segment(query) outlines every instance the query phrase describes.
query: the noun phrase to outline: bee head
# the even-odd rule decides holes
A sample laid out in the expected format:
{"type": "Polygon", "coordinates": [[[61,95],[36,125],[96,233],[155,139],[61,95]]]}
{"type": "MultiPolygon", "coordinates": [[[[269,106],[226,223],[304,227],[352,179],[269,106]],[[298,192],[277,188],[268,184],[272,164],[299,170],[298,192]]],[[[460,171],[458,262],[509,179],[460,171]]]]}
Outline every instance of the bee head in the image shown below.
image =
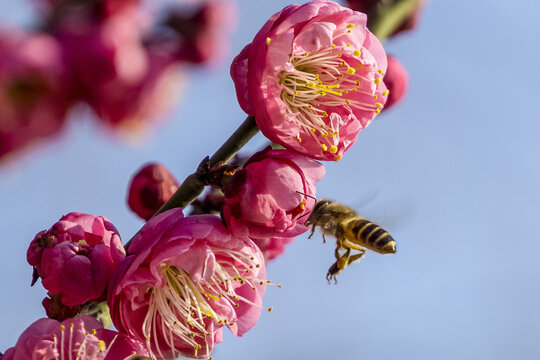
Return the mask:
{"type": "Polygon", "coordinates": [[[312,224],[316,224],[320,219],[324,213],[325,211],[326,206],[333,202],[332,201],[327,199],[322,199],[316,202],[316,204],[305,223],[303,225],[308,226],[312,224]]]}

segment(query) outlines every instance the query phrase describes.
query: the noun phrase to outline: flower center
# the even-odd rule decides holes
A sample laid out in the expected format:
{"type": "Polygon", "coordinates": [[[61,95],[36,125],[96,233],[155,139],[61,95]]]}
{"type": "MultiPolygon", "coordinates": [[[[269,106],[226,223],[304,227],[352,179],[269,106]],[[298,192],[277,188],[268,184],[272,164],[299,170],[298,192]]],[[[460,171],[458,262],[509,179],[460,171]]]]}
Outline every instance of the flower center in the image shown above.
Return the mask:
{"type": "MultiPolygon", "coordinates": [[[[315,53],[293,54],[289,61],[294,68],[290,71],[281,71],[279,81],[281,88],[280,98],[295,116],[290,119],[300,126],[302,130],[318,142],[324,152],[329,151],[334,154],[338,152],[337,142],[332,139],[339,134],[338,122],[329,117],[332,107],[343,106],[365,111],[372,111],[379,114],[384,104],[377,102],[377,97],[375,93],[376,85],[380,83],[384,74],[382,70],[378,69],[362,60],[362,52],[357,49],[353,49],[350,43],[342,45],[333,44],[329,47],[320,49],[315,53]]],[[[346,29],[333,35],[335,40],[352,32],[353,24],[349,24],[346,29]]],[[[295,135],[298,142],[303,141],[299,133],[295,135]]],[[[387,96],[389,92],[385,91],[382,95],[387,96]]]]}
{"type": "Polygon", "coordinates": [[[255,258],[235,250],[213,249],[216,257],[215,271],[211,277],[195,282],[187,271],[171,265],[162,264],[162,273],[167,282],[163,288],[152,288],[149,309],[143,324],[143,332],[145,336],[148,348],[152,349],[152,338],[159,355],[163,357],[156,336],[156,331],[162,332],[165,341],[173,353],[174,358],[180,354],[175,347],[175,342],[179,341],[193,348],[195,358],[204,345],[207,355],[211,350],[209,344],[213,343],[213,334],[208,331],[210,324],[234,326],[234,320],[219,312],[219,308],[223,308],[223,304],[217,308],[216,303],[225,302],[238,309],[240,301],[261,308],[259,305],[236,293],[235,289],[245,284],[249,285],[254,291],[258,290],[257,285],[262,285],[266,283],[258,279],[254,270],[262,265],[255,262],[255,258]]]}

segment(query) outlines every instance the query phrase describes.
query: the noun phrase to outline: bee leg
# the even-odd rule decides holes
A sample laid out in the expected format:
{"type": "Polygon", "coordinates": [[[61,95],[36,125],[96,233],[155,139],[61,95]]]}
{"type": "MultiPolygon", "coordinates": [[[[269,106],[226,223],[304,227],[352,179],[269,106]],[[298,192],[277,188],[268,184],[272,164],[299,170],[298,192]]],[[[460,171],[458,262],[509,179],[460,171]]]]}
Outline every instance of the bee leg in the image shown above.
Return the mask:
{"type": "MultiPolygon", "coordinates": [[[[310,235],[309,234],[308,239],[311,239],[314,234],[316,226],[317,225],[313,224],[312,227],[310,235]]],[[[323,237],[324,239],[324,235],[323,233],[323,237]]]]}
{"type": "MultiPolygon", "coordinates": [[[[326,279],[327,279],[329,283],[330,283],[333,278],[334,281],[336,285],[337,283],[337,274],[339,274],[349,263],[350,253],[351,249],[347,249],[345,253],[337,259],[335,263],[331,265],[327,273],[326,279]]],[[[338,257],[339,253],[337,247],[336,250],[336,257],[338,257]]],[[[356,254],[355,257],[357,256],[356,254]]]]}
{"type": "Polygon", "coordinates": [[[350,256],[347,262],[347,266],[352,264],[355,262],[359,261],[363,258],[365,254],[365,250],[363,249],[362,248],[361,253],[350,256]]]}

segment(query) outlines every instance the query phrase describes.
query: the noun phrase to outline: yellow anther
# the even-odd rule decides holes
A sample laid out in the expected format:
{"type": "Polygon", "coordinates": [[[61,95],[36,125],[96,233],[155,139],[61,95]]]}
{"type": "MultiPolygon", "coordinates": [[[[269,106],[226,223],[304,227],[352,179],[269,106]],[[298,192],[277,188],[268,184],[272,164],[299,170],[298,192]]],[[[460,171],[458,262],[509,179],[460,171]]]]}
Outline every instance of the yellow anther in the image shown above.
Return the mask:
{"type": "Polygon", "coordinates": [[[342,57],[342,53],[338,53],[337,55],[338,57],[342,57]]]}
{"type": "Polygon", "coordinates": [[[337,153],[337,149],[338,150],[336,146],[332,145],[330,148],[330,152],[334,154],[337,153]]]}
{"type": "Polygon", "coordinates": [[[61,331],[64,331],[65,330],[65,326],[63,325],[61,325],[60,328],[61,331]]]}
{"type": "Polygon", "coordinates": [[[326,93],[322,91],[320,93],[321,96],[326,96],[326,93]]]}
{"type": "Polygon", "coordinates": [[[304,55],[307,57],[308,55],[309,57],[309,52],[306,52],[304,55]]]}
{"type": "Polygon", "coordinates": [[[352,88],[352,91],[357,91],[359,89],[355,88],[352,88]]]}
{"type": "Polygon", "coordinates": [[[384,75],[384,71],[383,73],[382,69],[378,69],[378,73],[382,75],[384,75]]]}
{"type": "Polygon", "coordinates": [[[96,335],[97,331],[96,333],[96,329],[92,329],[91,333],[94,335],[96,335]]]}
{"type": "Polygon", "coordinates": [[[274,311],[273,310],[273,307],[269,307],[268,310],[270,312],[274,311]]]}
{"type": "Polygon", "coordinates": [[[295,96],[299,95],[299,93],[300,92],[296,91],[294,93],[295,96]]]}
{"type": "Polygon", "coordinates": [[[357,66],[358,69],[363,69],[364,68],[363,64],[359,63],[357,66]]]}
{"type": "Polygon", "coordinates": [[[341,155],[337,155],[334,157],[334,161],[336,161],[336,162],[340,160],[341,160],[342,156],[341,155]]]}
{"type": "Polygon", "coordinates": [[[98,343],[100,353],[101,352],[103,352],[106,348],[106,344],[103,340],[99,340],[98,343]]]}
{"type": "Polygon", "coordinates": [[[316,84],[312,82],[308,82],[307,84],[306,82],[306,87],[315,87],[316,84]]]}
{"type": "Polygon", "coordinates": [[[357,50],[354,51],[353,54],[355,57],[360,57],[361,55],[361,51],[357,49],[357,50]]]}
{"type": "Polygon", "coordinates": [[[346,43],[346,46],[349,47],[352,45],[350,43],[346,43]]]}
{"type": "Polygon", "coordinates": [[[322,144],[321,147],[323,150],[323,151],[327,151],[328,148],[327,148],[326,144],[322,144]]]}
{"type": "Polygon", "coordinates": [[[303,140],[300,138],[301,137],[297,135],[297,140],[299,143],[303,140]]]}
{"type": "Polygon", "coordinates": [[[345,101],[347,105],[350,105],[351,103],[351,101],[347,99],[346,101],[345,101]]]}
{"type": "Polygon", "coordinates": [[[378,114],[382,111],[380,109],[376,109],[374,112],[377,114],[378,114]]]}
{"type": "Polygon", "coordinates": [[[376,105],[375,106],[379,107],[383,107],[383,104],[378,102],[374,104],[376,105]]]}
{"type": "Polygon", "coordinates": [[[321,135],[323,136],[321,137],[327,137],[328,136],[328,132],[324,131],[323,131],[321,135]]]}
{"type": "Polygon", "coordinates": [[[344,90],[343,92],[344,94],[348,94],[348,90],[344,90]]]}
{"type": "Polygon", "coordinates": [[[325,111],[323,111],[323,117],[328,117],[329,116],[327,112],[325,111]]]}
{"type": "Polygon", "coordinates": [[[348,67],[347,72],[349,75],[353,75],[355,73],[355,69],[351,67],[348,67]]]}
{"type": "Polygon", "coordinates": [[[338,46],[334,44],[331,45],[332,48],[336,48],[338,46]]]}
{"type": "Polygon", "coordinates": [[[319,74],[315,74],[315,77],[318,81],[319,79],[319,74]]]}
{"type": "Polygon", "coordinates": [[[382,79],[383,78],[379,77],[375,79],[374,82],[375,84],[379,84],[382,80],[382,79]]]}
{"type": "Polygon", "coordinates": [[[299,206],[301,210],[305,210],[305,208],[306,200],[305,199],[303,200],[302,201],[299,206]]]}
{"type": "Polygon", "coordinates": [[[269,45],[271,41],[271,39],[272,38],[268,37],[266,39],[266,44],[269,45]]]}
{"type": "Polygon", "coordinates": [[[334,53],[331,51],[329,51],[329,55],[332,55],[334,53]]]}
{"type": "Polygon", "coordinates": [[[354,28],[355,26],[355,25],[351,23],[352,24],[348,24],[346,27],[350,29],[354,28]]]}
{"type": "Polygon", "coordinates": [[[377,101],[378,96],[376,93],[373,97],[375,101],[376,99],[377,101]]]}
{"type": "Polygon", "coordinates": [[[338,135],[338,131],[336,131],[332,133],[329,135],[332,137],[334,137],[338,135]]]}
{"type": "Polygon", "coordinates": [[[352,30],[348,30],[347,33],[352,33],[352,30]]]}
{"type": "Polygon", "coordinates": [[[358,86],[362,85],[361,84],[359,80],[355,80],[356,85],[358,86]]]}
{"type": "Polygon", "coordinates": [[[313,132],[316,132],[316,129],[315,128],[311,128],[312,133],[313,132]]]}
{"type": "Polygon", "coordinates": [[[308,109],[312,110],[311,109],[314,107],[310,104],[308,104],[308,109]]]}
{"type": "Polygon", "coordinates": [[[256,268],[260,268],[260,264],[256,264],[256,268]]]}
{"type": "Polygon", "coordinates": [[[384,96],[388,96],[389,94],[389,90],[388,89],[384,91],[382,95],[384,96]]]}

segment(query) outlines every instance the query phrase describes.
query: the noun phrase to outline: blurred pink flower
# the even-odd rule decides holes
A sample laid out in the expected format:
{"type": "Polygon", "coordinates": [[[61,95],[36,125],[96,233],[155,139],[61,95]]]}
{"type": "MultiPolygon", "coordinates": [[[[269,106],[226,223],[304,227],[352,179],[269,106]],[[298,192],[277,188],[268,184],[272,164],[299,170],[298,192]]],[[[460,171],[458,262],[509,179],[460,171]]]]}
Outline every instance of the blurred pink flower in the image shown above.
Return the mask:
{"type": "Polygon", "coordinates": [[[198,2],[198,9],[193,13],[187,13],[179,9],[175,9],[170,11],[165,21],[166,25],[175,32],[178,50],[178,60],[195,63],[201,63],[216,62],[225,58],[229,49],[231,33],[236,24],[237,10],[235,2],[231,0],[209,0],[198,2]]]}
{"type": "Polygon", "coordinates": [[[366,27],[366,16],[330,1],[318,0],[302,5],[291,5],[271,17],[257,34],[251,44],[247,45],[233,61],[231,71],[240,105],[245,112],[254,116],[262,133],[273,142],[320,160],[338,160],[355,142],[359,133],[381,110],[386,100],[386,89],[382,80],[386,67],[386,53],[378,40],[366,27]]]}
{"type": "Polygon", "coordinates": [[[111,276],[125,256],[125,252],[118,232],[112,223],[105,217],[73,212],[64,216],[48,230],[39,232],[29,246],[27,253],[28,264],[35,267],[38,276],[42,278],[42,285],[53,294],[61,296],[61,302],[68,306],[80,305],[90,300],[99,301],[104,296],[111,276]]]}
{"type": "Polygon", "coordinates": [[[67,110],[71,102],[69,91],[64,88],[66,73],[58,43],[51,37],[44,34],[25,34],[15,30],[2,30],[0,34],[0,158],[12,152],[20,149],[38,140],[58,133],[64,124],[67,110]]]}
{"type": "Polygon", "coordinates": [[[127,6],[124,10],[115,12],[107,17],[99,17],[84,11],[78,12],[74,10],[64,15],[55,28],[55,34],[63,46],[67,61],[70,65],[74,80],[73,87],[79,98],[89,103],[101,121],[108,126],[125,130],[138,130],[159,115],[168,106],[172,93],[170,87],[176,78],[170,74],[175,71],[173,54],[154,47],[149,47],[145,44],[150,28],[150,18],[139,7],[127,6]]]}
{"type": "Polygon", "coordinates": [[[179,186],[178,182],[165,165],[157,163],[149,163],[138,170],[131,180],[128,191],[128,197],[127,201],[131,210],[144,220],[150,219],[163,204],[172,196],[179,186]]]}
{"type": "Polygon", "coordinates": [[[115,331],[103,329],[103,325],[93,317],[87,316],[82,316],[60,322],[52,319],[42,318],[31,324],[20,336],[15,346],[7,350],[1,360],[26,360],[33,359],[46,360],[69,359],[92,360],[119,360],[131,358],[134,354],[146,356],[148,352],[142,344],[136,340],[115,331]]]}
{"type": "Polygon", "coordinates": [[[228,227],[234,232],[239,227],[247,226],[249,232],[249,236],[255,238],[278,237],[292,237],[300,234],[308,230],[302,223],[297,222],[300,217],[310,212],[314,203],[298,192],[314,196],[316,191],[315,182],[319,181],[325,174],[324,166],[318,162],[301,154],[287,150],[273,150],[269,147],[265,150],[255,154],[249,159],[241,170],[237,170],[228,185],[224,187],[225,203],[223,210],[223,218],[228,227]]]}
{"type": "Polygon", "coordinates": [[[407,92],[409,84],[409,76],[407,70],[395,56],[388,56],[388,66],[386,74],[384,77],[385,84],[387,85],[389,92],[388,98],[385,109],[387,109],[399,102],[403,99],[407,92]]]}
{"type": "Polygon", "coordinates": [[[245,236],[231,235],[218,218],[211,215],[202,215],[183,217],[181,209],[172,209],[152,218],[133,239],[128,256],[114,275],[109,288],[108,302],[115,327],[120,331],[146,342],[153,356],[160,358],[175,358],[179,355],[198,358],[208,357],[214,345],[222,341],[222,327],[227,325],[234,335],[241,336],[255,324],[260,314],[262,299],[265,291],[266,279],[263,255],[254,243],[245,236]]]}
{"type": "Polygon", "coordinates": [[[253,242],[257,245],[263,254],[266,262],[274,259],[280,255],[285,251],[285,246],[293,241],[295,237],[270,237],[268,238],[263,238],[259,239],[255,238],[251,238],[253,242]]]}

